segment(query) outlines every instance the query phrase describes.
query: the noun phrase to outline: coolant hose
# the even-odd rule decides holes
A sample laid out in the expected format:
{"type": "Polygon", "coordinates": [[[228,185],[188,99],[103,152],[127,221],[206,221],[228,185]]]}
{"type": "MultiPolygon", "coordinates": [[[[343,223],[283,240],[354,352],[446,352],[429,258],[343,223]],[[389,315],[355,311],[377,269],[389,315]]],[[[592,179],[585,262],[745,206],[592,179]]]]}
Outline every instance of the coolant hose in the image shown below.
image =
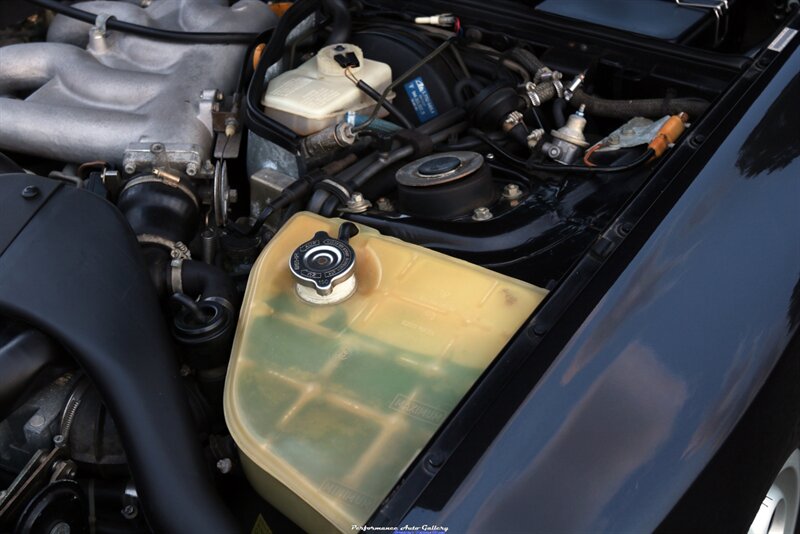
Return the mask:
{"type": "Polygon", "coordinates": [[[165,297],[173,293],[182,293],[194,298],[206,299],[213,298],[222,299],[233,307],[237,301],[237,295],[232,281],[224,271],[217,266],[194,260],[173,260],[165,248],[158,246],[148,245],[143,248],[142,253],[149,268],[150,274],[158,295],[165,297]]]}
{"type": "Polygon", "coordinates": [[[326,45],[344,43],[348,43],[351,31],[351,19],[346,0],[323,0],[323,6],[325,11],[332,17],[331,28],[331,32],[326,41],[326,45]]]}
{"type": "Polygon", "coordinates": [[[691,117],[697,117],[703,114],[709,106],[709,102],[698,98],[678,98],[674,99],[664,98],[629,100],[610,100],[587,94],[583,89],[577,88],[569,102],[574,107],[586,106],[585,113],[591,115],[622,120],[628,120],[635,117],[659,118],[668,115],[676,115],[682,112],[686,113],[691,117]]]}
{"type": "Polygon", "coordinates": [[[199,261],[185,260],[180,263],[180,277],[182,289],[182,293],[192,296],[198,296],[202,299],[215,298],[222,299],[234,306],[237,300],[235,289],[231,279],[223,270],[215,266],[199,261]]]}

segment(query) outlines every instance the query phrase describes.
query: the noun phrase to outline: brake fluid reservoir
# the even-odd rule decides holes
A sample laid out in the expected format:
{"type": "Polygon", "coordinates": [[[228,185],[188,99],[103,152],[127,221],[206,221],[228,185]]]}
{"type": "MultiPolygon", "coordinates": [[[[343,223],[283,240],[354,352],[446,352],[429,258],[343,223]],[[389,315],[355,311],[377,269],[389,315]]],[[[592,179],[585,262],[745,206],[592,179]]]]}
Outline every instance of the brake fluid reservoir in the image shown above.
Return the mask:
{"type": "Polygon", "coordinates": [[[347,111],[370,111],[377,103],[359,89],[351,79],[362,80],[381,93],[391,82],[392,75],[390,65],[364,58],[362,50],[353,44],[334,44],[321,49],[317,55],[297,68],[278,75],[270,82],[262,100],[265,110],[265,114],[290,128],[299,135],[306,136],[342,121],[347,111]]]}
{"type": "Polygon", "coordinates": [[[546,295],[545,290],[445,255],[383,235],[372,229],[301,212],[290,219],[261,254],[250,276],[226,381],[224,404],[227,424],[239,448],[247,477],[261,495],[308,532],[350,531],[352,526],[364,524],[464,395],[546,295]]]}

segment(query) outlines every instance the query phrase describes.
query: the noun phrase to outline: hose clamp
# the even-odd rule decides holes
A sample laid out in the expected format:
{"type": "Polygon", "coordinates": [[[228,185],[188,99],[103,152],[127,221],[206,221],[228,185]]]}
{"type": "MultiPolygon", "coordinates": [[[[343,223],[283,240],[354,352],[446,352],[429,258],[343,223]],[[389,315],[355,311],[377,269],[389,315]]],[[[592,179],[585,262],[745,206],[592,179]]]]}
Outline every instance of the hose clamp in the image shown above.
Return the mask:
{"type": "Polygon", "coordinates": [[[157,235],[151,234],[141,234],[137,236],[138,243],[156,245],[169,249],[171,258],[176,259],[191,259],[191,253],[187,245],[180,241],[172,241],[157,235]]]}
{"type": "Polygon", "coordinates": [[[184,260],[181,258],[175,258],[170,263],[170,275],[169,280],[170,288],[172,293],[183,293],[182,280],[182,264],[184,260]]]}

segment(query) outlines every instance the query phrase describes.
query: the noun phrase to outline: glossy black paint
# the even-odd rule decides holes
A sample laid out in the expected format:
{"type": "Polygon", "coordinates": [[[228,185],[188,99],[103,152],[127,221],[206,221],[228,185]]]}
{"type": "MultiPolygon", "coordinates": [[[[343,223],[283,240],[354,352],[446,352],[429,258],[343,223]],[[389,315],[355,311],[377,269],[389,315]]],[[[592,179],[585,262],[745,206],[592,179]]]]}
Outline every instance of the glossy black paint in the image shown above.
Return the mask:
{"type": "MultiPolygon", "coordinates": [[[[533,323],[509,348],[509,352],[543,334],[536,358],[554,347],[563,347],[518,408],[507,405],[549,362],[526,361],[506,386],[502,402],[489,403],[482,413],[468,402],[462,409],[482,416],[467,424],[456,415],[450,423],[464,427],[459,439],[445,429],[423,458],[427,465],[412,467],[404,483],[426,488],[407,514],[402,499],[407,497],[402,483],[373,519],[378,524],[447,525],[451,532],[568,532],[583,531],[644,532],[656,529],[707,467],[767,381],[780,358],[798,359],[796,344],[787,351],[800,323],[800,135],[795,104],[800,96],[800,55],[794,42],[777,60],[771,52],[745,75],[761,93],[753,101],[752,90],[724,101],[731,104],[730,113],[718,110],[699,125],[686,144],[703,148],[659,191],[649,191],[653,204],[617,251],[602,256],[608,260],[572,308],[579,309],[600,294],[573,335],[563,336],[571,314],[552,325],[533,323]],[[451,456],[432,461],[434,454],[451,456]]],[[[753,481],[761,492],[764,481],[753,481]]],[[[787,437],[796,430],[788,424],[787,437]]]]}

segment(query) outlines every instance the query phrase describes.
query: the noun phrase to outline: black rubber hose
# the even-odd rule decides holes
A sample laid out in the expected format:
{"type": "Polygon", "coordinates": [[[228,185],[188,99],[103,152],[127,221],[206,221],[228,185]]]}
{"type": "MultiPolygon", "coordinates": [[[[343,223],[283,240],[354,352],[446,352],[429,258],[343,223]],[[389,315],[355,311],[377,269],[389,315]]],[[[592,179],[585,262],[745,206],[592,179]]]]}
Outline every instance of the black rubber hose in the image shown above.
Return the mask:
{"type": "Polygon", "coordinates": [[[602,117],[626,120],[639,116],[651,118],[658,118],[668,115],[675,115],[682,112],[686,113],[691,117],[699,117],[709,108],[710,102],[697,98],[678,98],[674,99],[662,98],[627,100],[610,100],[587,94],[583,89],[578,88],[569,102],[574,107],[586,106],[586,114],[602,117]]]}
{"type": "MultiPolygon", "coordinates": [[[[416,128],[415,131],[426,135],[432,135],[438,131],[447,129],[463,120],[466,116],[466,111],[460,107],[455,107],[416,128]]],[[[379,160],[377,154],[373,153],[336,176],[335,181],[342,183],[348,183],[366,170],[369,170],[371,176],[386,166],[379,163],[385,159],[379,160]]],[[[329,192],[322,190],[316,190],[308,204],[308,210],[323,214],[331,213],[338,203],[329,192]]],[[[407,157],[413,151],[408,147],[400,147],[392,151],[387,158],[397,157],[395,153],[399,150],[409,152],[398,158],[407,157]]]]}
{"type": "Polygon", "coordinates": [[[245,98],[245,123],[257,135],[264,137],[269,137],[271,132],[278,129],[283,136],[289,138],[296,137],[296,134],[284,126],[266,117],[261,108],[261,100],[264,91],[265,77],[268,68],[278,61],[283,55],[287,39],[294,28],[315,12],[319,6],[319,0],[299,0],[293,4],[280,19],[271,36],[252,76],[245,98]]]}
{"type": "Polygon", "coordinates": [[[180,287],[173,287],[178,284],[173,282],[173,267],[170,255],[164,247],[148,244],[141,249],[158,296],[165,297],[174,293],[183,293],[193,298],[205,299],[215,297],[223,299],[232,305],[237,303],[237,294],[233,283],[229,276],[219,267],[195,260],[184,260],[180,262],[180,287]]]}
{"type": "Polygon", "coordinates": [[[183,292],[191,296],[198,296],[204,299],[212,297],[222,298],[234,306],[238,298],[231,278],[220,268],[200,261],[186,260],[181,263],[181,280],[183,292]]]}
{"type": "MultiPolygon", "coordinates": [[[[384,157],[379,159],[374,162],[363,171],[352,178],[347,185],[356,190],[363,185],[373,176],[382,170],[414,154],[414,148],[409,145],[395,149],[384,157]]],[[[434,144],[440,143],[446,140],[449,136],[463,131],[469,125],[465,122],[461,122],[431,135],[431,139],[434,144]]]]}
{"type": "MultiPolygon", "coordinates": [[[[410,129],[414,128],[414,124],[404,116],[401,111],[394,106],[390,101],[384,100],[381,104],[383,108],[405,128],[410,129]]],[[[381,101],[381,95],[371,86],[362,80],[359,80],[355,86],[377,103],[381,101]]]]}
{"type": "Polygon", "coordinates": [[[529,51],[521,48],[516,48],[510,52],[509,56],[527,70],[533,75],[539,70],[547,67],[536,55],[529,51]]]}
{"type": "Polygon", "coordinates": [[[558,98],[553,102],[552,107],[553,116],[554,124],[556,129],[563,127],[566,123],[566,101],[562,98],[558,98]]]}
{"type": "MultiPolygon", "coordinates": [[[[626,120],[639,116],[651,118],[659,118],[665,115],[674,115],[684,111],[692,117],[696,117],[703,114],[710,105],[707,101],[697,98],[680,98],[676,99],[662,98],[627,100],[616,100],[606,99],[587,94],[582,88],[577,88],[569,102],[576,108],[585,105],[587,114],[602,117],[626,120]]],[[[533,74],[546,66],[536,55],[525,49],[518,48],[511,51],[510,56],[533,74]]]]}
{"type": "Polygon", "coordinates": [[[348,43],[351,31],[351,18],[348,9],[347,2],[343,0],[323,0],[323,6],[328,15],[332,17],[331,28],[331,32],[326,41],[327,45],[343,43],[348,43]]]}
{"type": "MultiPolygon", "coordinates": [[[[248,44],[258,37],[258,33],[228,32],[221,33],[213,32],[191,32],[166,30],[120,21],[112,18],[106,21],[106,27],[109,29],[142,36],[158,40],[191,44],[248,44]]],[[[91,24],[94,24],[97,19],[97,15],[93,13],[65,5],[57,0],[25,0],[31,3],[65,16],[91,24]]]]}
{"type": "MultiPolygon", "coordinates": [[[[365,185],[375,175],[390,166],[414,155],[414,148],[408,144],[396,148],[383,157],[375,159],[361,171],[354,175],[347,181],[342,183],[352,190],[357,190],[365,185]]],[[[315,200],[321,207],[319,213],[325,216],[331,216],[339,204],[339,199],[323,190],[315,200]]],[[[450,136],[461,132],[469,125],[465,122],[458,123],[431,135],[431,139],[434,144],[442,143],[450,136]]],[[[337,181],[341,181],[341,177],[337,177],[337,181]]]]}

